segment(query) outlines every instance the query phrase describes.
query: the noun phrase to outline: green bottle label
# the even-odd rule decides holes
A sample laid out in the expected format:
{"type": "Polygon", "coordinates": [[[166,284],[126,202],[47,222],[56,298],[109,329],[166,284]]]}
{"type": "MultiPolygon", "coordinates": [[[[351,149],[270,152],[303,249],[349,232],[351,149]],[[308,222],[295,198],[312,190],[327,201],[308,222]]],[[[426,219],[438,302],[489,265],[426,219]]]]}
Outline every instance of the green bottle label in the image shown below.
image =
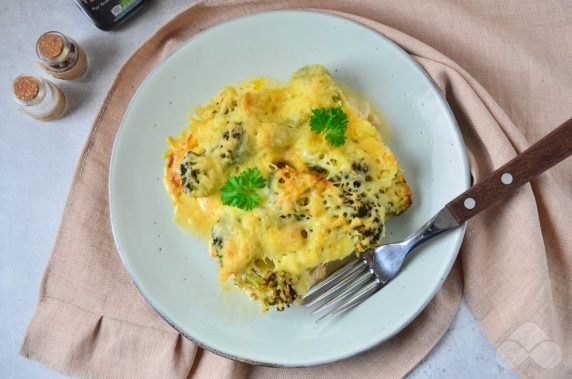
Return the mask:
{"type": "Polygon", "coordinates": [[[120,0],[118,4],[114,6],[111,10],[111,12],[115,18],[115,22],[116,21],[120,19],[127,14],[131,10],[139,4],[142,0],[120,0]]]}

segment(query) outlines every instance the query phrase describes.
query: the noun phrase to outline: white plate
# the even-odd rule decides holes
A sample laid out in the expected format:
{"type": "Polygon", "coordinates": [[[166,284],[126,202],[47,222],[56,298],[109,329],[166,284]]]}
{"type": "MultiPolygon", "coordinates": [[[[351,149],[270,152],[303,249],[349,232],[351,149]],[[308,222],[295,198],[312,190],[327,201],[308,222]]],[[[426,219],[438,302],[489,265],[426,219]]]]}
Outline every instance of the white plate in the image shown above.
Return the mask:
{"type": "Polygon", "coordinates": [[[299,366],[315,365],[342,359],[372,347],[396,334],[415,318],[436,293],[456,258],[464,232],[463,227],[439,238],[420,249],[405,270],[388,286],[362,305],[347,314],[317,325],[307,309],[295,306],[285,311],[260,314],[258,305],[234,290],[222,290],[216,275],[216,262],[208,256],[206,243],[181,231],[172,221],[172,209],[162,181],[166,136],[178,134],[187,124],[186,115],[213,96],[226,84],[262,75],[286,81],[295,70],[306,64],[317,63],[327,67],[334,77],[369,97],[380,107],[394,134],[388,142],[405,172],[413,193],[413,207],[387,225],[388,240],[395,240],[406,235],[424,223],[451,199],[468,188],[469,174],[464,145],[450,109],[424,71],[398,46],[370,29],[342,18],[313,12],[286,11],[259,14],[231,21],[212,28],[196,36],[157,68],[144,82],[131,103],[115,142],[110,173],[110,202],[114,237],[124,264],[145,298],[164,318],[185,335],[208,349],[231,358],[270,365],[299,366]]]}

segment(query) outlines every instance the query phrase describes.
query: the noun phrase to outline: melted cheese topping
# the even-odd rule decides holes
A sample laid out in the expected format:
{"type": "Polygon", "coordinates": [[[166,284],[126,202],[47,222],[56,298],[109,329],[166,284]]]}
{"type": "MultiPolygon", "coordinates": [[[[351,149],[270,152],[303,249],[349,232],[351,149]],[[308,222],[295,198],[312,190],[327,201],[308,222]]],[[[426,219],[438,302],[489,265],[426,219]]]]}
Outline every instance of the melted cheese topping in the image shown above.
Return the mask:
{"type": "Polygon", "coordinates": [[[169,147],[166,152],[165,183],[174,206],[175,222],[186,229],[211,240],[211,254],[217,257],[220,265],[219,278],[223,281],[232,278],[241,287],[264,304],[282,306],[307,290],[314,280],[313,270],[326,263],[342,259],[353,253],[361,253],[382,241],[386,217],[404,212],[411,204],[410,191],[391,151],[385,146],[377,129],[381,120],[367,103],[349,97],[322,66],[312,65],[298,70],[285,85],[261,78],[226,87],[205,105],[197,108],[190,118],[190,125],[175,138],[168,138],[169,147]],[[244,169],[257,167],[268,184],[259,192],[262,204],[250,211],[222,205],[219,190],[231,175],[239,175],[244,169]],[[340,147],[332,147],[322,135],[311,131],[309,121],[313,108],[342,107],[348,118],[345,143],[340,147]],[[265,292],[269,285],[287,287],[269,294],[265,292]]]}

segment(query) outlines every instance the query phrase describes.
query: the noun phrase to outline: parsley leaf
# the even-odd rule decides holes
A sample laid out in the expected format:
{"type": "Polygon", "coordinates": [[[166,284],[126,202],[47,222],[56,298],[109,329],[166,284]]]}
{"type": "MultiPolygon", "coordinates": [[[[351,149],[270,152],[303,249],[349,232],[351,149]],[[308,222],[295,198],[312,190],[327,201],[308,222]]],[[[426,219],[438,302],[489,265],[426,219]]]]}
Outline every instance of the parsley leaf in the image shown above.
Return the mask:
{"type": "Polygon", "coordinates": [[[250,210],[259,205],[261,200],[259,195],[255,191],[255,189],[260,189],[265,187],[266,183],[265,179],[260,176],[260,172],[258,168],[251,168],[244,171],[238,176],[232,176],[220,190],[222,202],[224,205],[228,205],[240,208],[246,210],[250,210]]]}
{"type": "Polygon", "coordinates": [[[348,121],[347,116],[341,107],[335,108],[321,108],[313,109],[310,121],[311,130],[316,133],[324,133],[327,141],[332,145],[338,147],[344,144],[346,137],[345,133],[348,121]]]}

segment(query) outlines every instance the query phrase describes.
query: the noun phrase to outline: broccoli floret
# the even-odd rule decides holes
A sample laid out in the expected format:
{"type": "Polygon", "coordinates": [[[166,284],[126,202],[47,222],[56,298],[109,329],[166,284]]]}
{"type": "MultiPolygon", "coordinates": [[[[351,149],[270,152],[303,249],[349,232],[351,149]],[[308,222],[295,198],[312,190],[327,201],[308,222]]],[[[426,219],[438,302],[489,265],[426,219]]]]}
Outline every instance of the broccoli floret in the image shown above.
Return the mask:
{"type": "MultiPolygon", "coordinates": [[[[276,307],[277,310],[283,310],[296,299],[297,294],[293,287],[294,284],[291,275],[282,271],[276,271],[272,261],[257,259],[241,274],[235,274],[233,277],[235,284],[252,298],[259,301],[262,305],[265,311],[272,307],[276,307]]],[[[211,244],[213,255],[216,255],[220,266],[224,268],[225,262],[225,247],[227,242],[233,239],[233,231],[237,226],[238,219],[227,218],[217,220],[211,231],[211,244]]]]}
{"type": "Polygon", "coordinates": [[[334,218],[343,217],[348,220],[359,218],[363,223],[352,228],[350,235],[356,243],[356,248],[360,252],[380,243],[383,237],[384,226],[383,222],[384,216],[384,210],[379,196],[368,190],[368,184],[372,179],[369,166],[363,158],[351,162],[351,170],[330,169],[339,163],[335,160],[321,154],[318,164],[314,161],[305,163],[308,169],[317,175],[323,176],[339,191],[338,195],[341,204],[336,200],[326,204],[326,209],[334,218]]]}
{"type": "Polygon", "coordinates": [[[212,151],[213,155],[218,156],[226,166],[236,163],[240,157],[240,151],[243,144],[245,132],[244,134],[243,123],[236,123],[228,124],[224,132],[220,141],[212,151]]]}
{"type": "Polygon", "coordinates": [[[206,161],[203,156],[190,151],[187,154],[182,161],[180,167],[180,172],[183,191],[191,195],[199,197],[207,195],[206,191],[200,187],[201,181],[206,174],[205,165],[206,161]]]}
{"type": "Polygon", "coordinates": [[[188,194],[195,197],[203,197],[209,195],[214,190],[219,187],[220,181],[225,179],[223,177],[219,178],[211,177],[215,174],[212,171],[213,162],[219,162],[223,171],[228,169],[232,165],[238,162],[240,158],[245,135],[242,123],[229,123],[221,135],[219,142],[216,146],[209,150],[199,153],[189,151],[182,161],[180,167],[180,172],[183,191],[188,194]],[[204,180],[208,178],[211,180],[204,180]]]}
{"type": "Polygon", "coordinates": [[[267,268],[262,268],[254,266],[244,274],[235,277],[235,281],[238,286],[246,292],[254,299],[258,300],[263,306],[265,311],[271,307],[275,307],[278,311],[282,311],[292,303],[293,303],[297,296],[296,292],[292,286],[292,281],[290,275],[285,272],[274,272],[267,268]]]}

